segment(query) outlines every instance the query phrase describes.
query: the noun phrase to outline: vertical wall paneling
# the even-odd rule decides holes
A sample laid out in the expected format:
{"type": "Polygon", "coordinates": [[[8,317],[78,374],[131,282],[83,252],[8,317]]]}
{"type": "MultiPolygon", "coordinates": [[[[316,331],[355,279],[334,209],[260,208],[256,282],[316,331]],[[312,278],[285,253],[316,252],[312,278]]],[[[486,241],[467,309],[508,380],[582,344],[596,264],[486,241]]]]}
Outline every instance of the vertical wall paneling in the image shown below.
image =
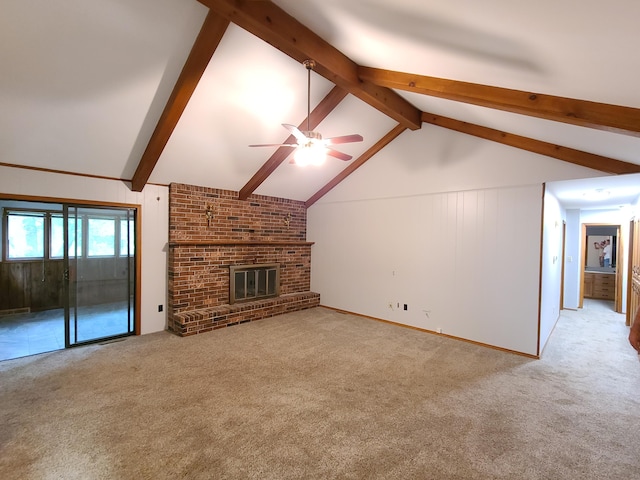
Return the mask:
{"type": "Polygon", "coordinates": [[[541,185],[451,192],[386,199],[317,203],[308,210],[308,240],[315,242],[312,251],[312,290],[321,294],[324,305],[454,336],[528,354],[536,354],[538,326],[538,286],[540,267],[540,219],[542,203],[541,185]]]}

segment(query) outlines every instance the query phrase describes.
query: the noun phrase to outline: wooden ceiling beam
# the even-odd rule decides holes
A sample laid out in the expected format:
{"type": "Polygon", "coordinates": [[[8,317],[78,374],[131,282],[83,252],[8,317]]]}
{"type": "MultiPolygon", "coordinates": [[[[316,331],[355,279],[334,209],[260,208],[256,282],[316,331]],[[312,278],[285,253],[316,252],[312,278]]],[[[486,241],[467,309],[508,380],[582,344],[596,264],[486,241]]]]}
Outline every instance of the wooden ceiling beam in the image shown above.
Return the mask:
{"type": "Polygon", "coordinates": [[[550,157],[574,164],[613,174],[640,173],[640,165],[626,162],[562,146],[508,133],[494,129],[424,112],[422,116],[424,122],[496,142],[550,157]]]}
{"type": "Polygon", "coordinates": [[[313,59],[316,63],[315,71],[343,89],[410,129],[416,130],[421,127],[421,111],[391,89],[362,81],[358,76],[358,65],[326,41],[270,1],[216,0],[198,0],[203,4],[232,22],[265,41],[297,61],[302,62],[307,59],[313,59]]]}
{"type": "MultiPolygon", "coordinates": [[[[239,192],[239,200],[246,200],[270,174],[274,172],[279,165],[292,153],[292,147],[279,147],[274,153],[239,192]]],[[[339,87],[335,86],[316,107],[310,114],[308,119],[303,120],[298,127],[301,131],[306,131],[308,126],[313,131],[326,117],[346,97],[347,92],[339,87]]],[[[298,143],[294,136],[290,135],[283,143],[298,143]]]]}
{"type": "Polygon", "coordinates": [[[213,12],[209,12],[196,39],[179,77],[168,100],[131,181],[133,191],[142,191],[157,163],[159,158],[198,84],[229,24],[229,20],[213,12]]]}
{"type": "Polygon", "coordinates": [[[403,125],[397,125],[362,155],[354,161],[304,203],[307,209],[308,208],[320,199],[357,169],[407,129],[407,127],[403,125]]]}
{"type": "Polygon", "coordinates": [[[358,74],[362,80],[381,86],[487,107],[570,124],[634,136],[640,136],[640,109],[522,91],[419,75],[366,67],[359,67],[358,74]]]}

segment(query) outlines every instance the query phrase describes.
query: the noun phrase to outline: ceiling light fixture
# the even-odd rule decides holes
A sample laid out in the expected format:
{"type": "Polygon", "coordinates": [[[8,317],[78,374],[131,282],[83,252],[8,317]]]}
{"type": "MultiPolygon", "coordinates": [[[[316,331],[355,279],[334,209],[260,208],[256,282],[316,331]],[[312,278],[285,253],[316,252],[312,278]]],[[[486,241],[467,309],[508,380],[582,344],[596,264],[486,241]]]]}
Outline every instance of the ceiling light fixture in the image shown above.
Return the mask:
{"type": "Polygon", "coordinates": [[[305,138],[301,143],[299,138],[298,149],[294,155],[293,158],[297,165],[303,167],[307,165],[322,165],[327,154],[327,148],[322,140],[322,135],[316,132],[311,131],[311,125],[309,124],[311,120],[311,70],[315,68],[316,62],[312,60],[304,60],[303,64],[307,70],[307,130],[304,134],[305,138]]]}
{"type": "Polygon", "coordinates": [[[301,166],[312,165],[317,166],[324,163],[328,149],[322,140],[319,134],[315,134],[315,132],[307,132],[309,133],[317,135],[317,137],[307,137],[307,141],[303,144],[299,146],[294,155],[294,160],[297,165],[301,166]]]}
{"type": "Polygon", "coordinates": [[[361,142],[364,138],[358,134],[346,135],[324,139],[320,133],[311,130],[310,122],[311,110],[310,106],[311,70],[316,67],[316,62],[312,60],[305,60],[303,63],[306,68],[308,73],[307,90],[307,131],[300,131],[296,126],[288,124],[282,124],[295,138],[298,143],[276,144],[258,144],[250,145],[250,147],[291,147],[297,149],[294,155],[293,162],[300,166],[313,165],[321,165],[325,161],[327,154],[344,161],[350,160],[352,156],[341,152],[332,147],[335,145],[356,142],[361,142]]]}
{"type": "Polygon", "coordinates": [[[311,71],[316,65],[315,61],[311,60],[305,60],[303,64],[307,70],[307,131],[303,132],[306,138],[304,142],[299,144],[299,147],[294,155],[294,160],[296,164],[300,166],[313,165],[321,165],[325,159],[327,150],[320,134],[311,130],[310,125],[310,117],[311,71]]]}
{"type": "Polygon", "coordinates": [[[594,190],[583,192],[583,199],[591,201],[596,201],[603,200],[609,198],[611,192],[602,188],[599,188],[594,190]]]}

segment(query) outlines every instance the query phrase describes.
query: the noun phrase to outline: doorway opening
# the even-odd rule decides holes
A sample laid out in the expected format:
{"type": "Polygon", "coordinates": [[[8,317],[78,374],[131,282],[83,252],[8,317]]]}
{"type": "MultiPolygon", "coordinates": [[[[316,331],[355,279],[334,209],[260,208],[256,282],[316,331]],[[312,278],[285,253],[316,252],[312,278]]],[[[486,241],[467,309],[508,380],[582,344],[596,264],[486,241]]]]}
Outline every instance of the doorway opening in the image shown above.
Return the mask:
{"type": "Polygon", "coordinates": [[[620,235],[620,225],[606,224],[582,224],[582,244],[583,260],[581,264],[581,285],[580,308],[584,307],[584,299],[595,299],[610,305],[612,310],[618,313],[622,313],[622,266],[619,261],[622,257],[622,243],[620,235]]]}
{"type": "Polygon", "coordinates": [[[0,360],[13,358],[103,341],[135,334],[137,330],[137,292],[138,246],[137,207],[113,205],[88,205],[22,200],[0,199],[2,245],[0,259],[0,360]]]}

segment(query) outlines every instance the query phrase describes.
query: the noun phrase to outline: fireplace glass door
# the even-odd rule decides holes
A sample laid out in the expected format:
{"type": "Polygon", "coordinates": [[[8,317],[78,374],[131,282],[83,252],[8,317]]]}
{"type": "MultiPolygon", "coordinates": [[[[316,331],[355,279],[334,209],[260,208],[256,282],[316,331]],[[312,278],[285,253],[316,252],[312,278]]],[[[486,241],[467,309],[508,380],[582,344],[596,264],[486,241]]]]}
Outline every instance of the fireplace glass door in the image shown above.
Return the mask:
{"type": "Polygon", "coordinates": [[[279,265],[252,265],[244,266],[232,266],[230,269],[230,303],[277,296],[279,293],[279,265]]]}

